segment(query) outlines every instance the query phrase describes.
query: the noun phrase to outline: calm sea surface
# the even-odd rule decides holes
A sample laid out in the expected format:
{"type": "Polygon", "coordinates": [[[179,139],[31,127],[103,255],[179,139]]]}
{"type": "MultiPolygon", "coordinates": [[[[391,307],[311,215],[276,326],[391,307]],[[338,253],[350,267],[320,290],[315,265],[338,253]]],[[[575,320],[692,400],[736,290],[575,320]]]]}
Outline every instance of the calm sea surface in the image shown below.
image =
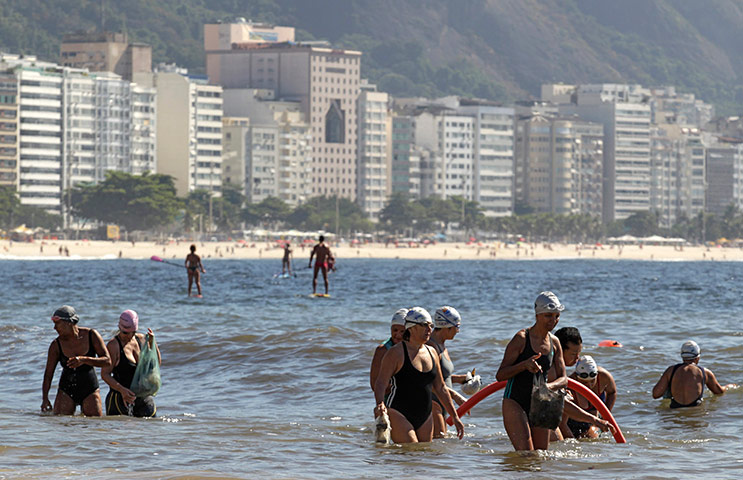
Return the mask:
{"type": "MultiPolygon", "coordinates": [[[[691,337],[703,348],[701,364],[713,370],[721,383],[743,382],[742,264],[717,262],[549,261],[454,261],[344,260],[331,278],[331,299],[311,298],[311,271],[302,269],[296,279],[272,280],[281,260],[205,260],[204,299],[186,298],[184,269],[144,260],[0,260],[4,277],[0,310],[0,478],[170,478],[534,478],[571,479],[587,473],[596,478],[690,478],[693,474],[717,478],[739,478],[743,470],[743,388],[713,399],[708,392],[701,408],[670,412],[666,403],[651,399],[650,390],[664,369],[679,360],[680,344],[691,337]],[[449,438],[415,446],[377,446],[373,438],[373,399],[367,373],[374,346],[388,338],[390,316],[399,307],[419,305],[430,310],[445,304],[455,306],[463,316],[462,332],[447,344],[458,373],[476,367],[486,384],[493,381],[506,344],[517,330],[533,323],[533,301],[538,291],[554,290],[567,307],[558,326],[578,326],[584,339],[584,350],[615,375],[619,392],[614,414],[629,443],[620,446],[606,433],[600,440],[558,442],[542,455],[524,456],[513,452],[502,423],[499,392],[482,402],[465,419],[466,439],[449,438]],[[56,335],[49,316],[62,303],[76,306],[83,326],[96,328],[108,341],[123,309],[135,309],[140,314],[140,329],[153,328],[162,352],[163,387],[157,397],[158,419],[59,417],[40,415],[41,388],[47,348],[56,335]],[[623,342],[624,349],[595,347],[604,338],[623,342]]],[[[57,367],[50,397],[54,400],[60,371],[57,367]]],[[[102,396],[109,389],[101,380],[102,396]]]]}

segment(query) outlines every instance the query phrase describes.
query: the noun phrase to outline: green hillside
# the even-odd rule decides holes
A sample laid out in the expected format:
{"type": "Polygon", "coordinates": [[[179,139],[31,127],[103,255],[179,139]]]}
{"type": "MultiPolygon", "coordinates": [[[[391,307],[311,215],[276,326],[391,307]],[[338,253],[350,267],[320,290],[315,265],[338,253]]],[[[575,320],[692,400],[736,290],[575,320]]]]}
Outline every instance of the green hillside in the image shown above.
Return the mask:
{"type": "Polygon", "coordinates": [[[636,82],[648,85],[676,85],[716,104],[721,113],[740,113],[743,109],[743,0],[706,0],[702,2],[679,0],[349,0],[129,0],[123,2],[80,0],[0,0],[0,47],[7,51],[34,54],[48,60],[57,60],[59,42],[63,33],[99,28],[102,17],[106,30],[126,30],[133,41],[151,43],[155,61],[175,62],[196,72],[203,71],[202,35],[204,22],[238,17],[298,27],[298,39],[327,39],[335,44],[364,51],[363,74],[391,94],[431,96],[450,94],[468,95],[506,101],[538,95],[541,83],[636,82]]]}

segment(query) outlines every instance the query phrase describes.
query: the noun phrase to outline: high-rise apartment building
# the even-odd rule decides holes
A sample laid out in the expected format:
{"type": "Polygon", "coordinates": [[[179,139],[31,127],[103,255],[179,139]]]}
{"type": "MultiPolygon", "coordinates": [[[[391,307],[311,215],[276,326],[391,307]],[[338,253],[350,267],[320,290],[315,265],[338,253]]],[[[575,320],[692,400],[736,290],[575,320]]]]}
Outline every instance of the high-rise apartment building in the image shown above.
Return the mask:
{"type": "Polygon", "coordinates": [[[358,103],[358,141],[357,180],[357,202],[372,220],[376,220],[385,204],[389,191],[387,183],[389,163],[389,141],[388,132],[391,128],[391,118],[388,114],[388,108],[389,98],[387,93],[379,92],[373,87],[368,86],[360,92],[358,103]]]}
{"type": "Polygon", "coordinates": [[[152,72],[152,49],[149,45],[138,43],[129,43],[127,33],[101,32],[92,33],[77,33],[64,35],[60,49],[60,65],[69,67],[84,69],[93,72],[113,72],[131,82],[135,74],[152,72]]]}
{"type": "Polygon", "coordinates": [[[707,182],[706,195],[706,212],[721,216],[730,205],[734,205],[743,211],[743,139],[727,138],[722,137],[711,143],[706,150],[706,178],[707,182]]]}
{"type": "Polygon", "coordinates": [[[588,122],[575,117],[561,117],[557,115],[534,114],[521,116],[516,122],[516,170],[518,174],[516,198],[540,212],[547,212],[565,215],[578,213],[601,217],[602,211],[602,190],[603,128],[601,124],[588,122]]]}
{"type": "Polygon", "coordinates": [[[650,210],[650,135],[651,113],[646,90],[636,85],[598,84],[600,85],[580,85],[572,97],[577,103],[559,105],[560,114],[576,115],[585,120],[602,124],[604,128],[603,150],[604,154],[603,171],[603,222],[610,222],[627,218],[634,213],[650,210]]]}
{"type": "Polygon", "coordinates": [[[311,133],[298,102],[278,101],[273,99],[273,91],[253,89],[225,89],[224,93],[225,115],[224,148],[224,168],[223,177],[226,182],[238,186],[251,203],[257,203],[269,197],[276,197],[291,205],[297,205],[304,202],[312,196],[311,153],[311,133]]]}
{"type": "Polygon", "coordinates": [[[223,108],[222,87],[208,84],[206,78],[188,75],[187,71],[162,65],[161,71],[150,74],[144,74],[134,77],[138,84],[156,89],[157,102],[156,107],[158,113],[156,129],[157,145],[157,172],[173,176],[178,195],[184,196],[195,190],[206,190],[218,196],[221,195],[222,172],[222,126],[223,108]]]}
{"type": "Polygon", "coordinates": [[[302,112],[310,125],[312,137],[312,195],[334,195],[354,199],[356,195],[357,129],[357,106],[360,84],[360,68],[361,52],[337,49],[313,44],[283,42],[241,43],[233,42],[228,50],[221,49],[224,45],[205,43],[209,81],[226,89],[239,88],[269,89],[274,91],[277,99],[300,102],[302,112]]]}

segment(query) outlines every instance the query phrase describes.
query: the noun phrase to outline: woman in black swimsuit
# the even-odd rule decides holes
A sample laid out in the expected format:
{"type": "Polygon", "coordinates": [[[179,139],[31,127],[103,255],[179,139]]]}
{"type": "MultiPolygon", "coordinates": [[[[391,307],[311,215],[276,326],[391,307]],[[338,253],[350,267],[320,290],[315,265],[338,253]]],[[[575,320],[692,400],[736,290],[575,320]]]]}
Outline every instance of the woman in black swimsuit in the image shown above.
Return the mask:
{"type": "Polygon", "coordinates": [[[195,244],[190,246],[190,251],[185,260],[185,265],[187,269],[188,279],[188,296],[191,297],[192,286],[195,281],[198,293],[197,296],[200,297],[202,296],[200,281],[200,272],[205,274],[205,270],[202,264],[199,256],[195,254],[196,248],[195,244]]]}
{"type": "MultiPolygon", "coordinates": [[[[156,412],[156,406],[152,396],[138,397],[130,390],[142,348],[146,341],[154,341],[154,333],[148,328],[148,337],[137,332],[139,319],[137,313],[132,310],[125,310],[119,318],[119,332],[107,345],[108,351],[111,358],[111,367],[103,368],[101,372],[102,379],[109,385],[110,389],[105,402],[107,415],[125,415],[139,417],[153,417],[156,412]]],[[[158,362],[162,361],[158,347],[157,352],[158,362]]]]}
{"type": "Polygon", "coordinates": [[[97,377],[93,367],[110,367],[110,359],[100,334],[92,328],[78,327],[79,318],[73,307],[64,305],[54,312],[52,319],[54,326],[59,335],[51,344],[49,348],[42,389],[42,411],[53,411],[54,414],[71,415],[75,412],[77,405],[81,405],[81,412],[87,416],[102,416],[101,401],[97,377]],[[61,364],[62,370],[58,389],[53,408],[48,396],[57,362],[61,364]]]}
{"type": "Polygon", "coordinates": [[[464,428],[444,383],[438,358],[433,348],[425,345],[429,339],[434,326],[431,317],[425,309],[418,307],[412,307],[405,317],[405,333],[402,341],[390,349],[383,357],[379,375],[377,377],[374,390],[376,403],[375,417],[387,412],[389,416],[391,429],[391,440],[396,443],[430,442],[433,437],[432,400],[433,390],[453,419],[459,439],[463,438],[464,428]],[[385,391],[391,380],[392,384],[388,400],[389,408],[385,405],[385,391]]]}
{"type": "Polygon", "coordinates": [[[543,375],[546,381],[547,374],[554,363],[556,377],[554,381],[547,383],[547,387],[553,390],[565,387],[567,383],[566,372],[559,339],[550,333],[558,323],[560,314],[564,307],[553,292],[541,292],[535,303],[536,322],[532,327],[518,331],[506,348],[502,362],[496,375],[497,381],[508,380],[504,393],[502,411],[505,428],[516,451],[523,450],[548,449],[550,429],[530,426],[528,419],[534,375],[543,375]]]}

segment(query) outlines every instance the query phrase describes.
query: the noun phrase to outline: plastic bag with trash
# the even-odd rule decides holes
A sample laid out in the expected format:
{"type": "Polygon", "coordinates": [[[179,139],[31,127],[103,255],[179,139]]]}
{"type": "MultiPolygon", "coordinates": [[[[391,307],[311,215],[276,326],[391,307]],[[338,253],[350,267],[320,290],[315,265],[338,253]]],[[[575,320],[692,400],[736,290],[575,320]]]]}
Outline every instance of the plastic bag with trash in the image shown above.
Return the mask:
{"type": "Polygon", "coordinates": [[[560,424],[562,417],[564,405],[564,398],[565,394],[562,390],[558,391],[551,390],[547,387],[544,374],[535,374],[534,377],[531,398],[531,405],[529,415],[529,421],[531,426],[551,429],[556,429],[560,424]]]}
{"type": "Polygon", "coordinates": [[[148,334],[144,345],[142,348],[130,388],[138,398],[142,398],[156,395],[161,386],[161,382],[160,367],[157,354],[157,345],[155,339],[148,334]]]}

